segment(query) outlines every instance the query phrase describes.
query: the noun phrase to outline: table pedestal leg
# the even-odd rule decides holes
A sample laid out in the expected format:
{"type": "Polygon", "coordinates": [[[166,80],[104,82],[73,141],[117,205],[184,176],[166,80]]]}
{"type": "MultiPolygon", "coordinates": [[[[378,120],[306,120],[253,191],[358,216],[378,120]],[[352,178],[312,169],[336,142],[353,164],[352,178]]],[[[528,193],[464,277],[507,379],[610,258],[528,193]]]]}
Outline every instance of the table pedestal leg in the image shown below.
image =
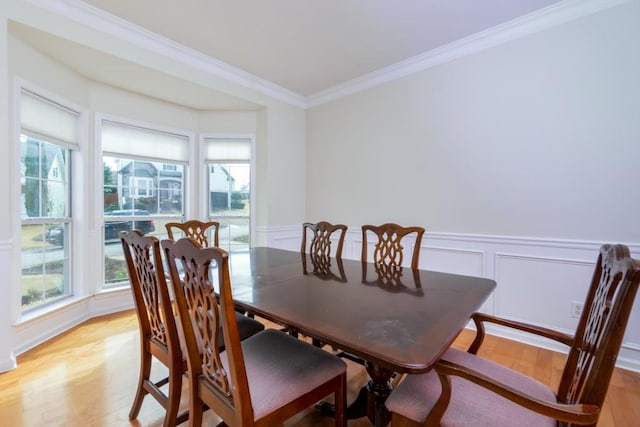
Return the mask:
{"type": "MultiPolygon", "coordinates": [[[[394,372],[378,366],[369,362],[365,362],[365,367],[371,379],[360,391],[356,399],[347,407],[347,419],[354,419],[367,416],[375,427],[385,427],[389,422],[391,417],[389,412],[384,405],[385,401],[393,389],[390,381],[394,372]]],[[[323,415],[330,416],[334,416],[335,412],[333,404],[322,402],[316,405],[316,410],[323,415]]]]}
{"type": "Polygon", "coordinates": [[[385,406],[385,402],[392,390],[390,381],[394,372],[366,361],[365,367],[371,379],[367,385],[367,416],[375,427],[384,427],[389,423],[391,417],[389,412],[385,406]]]}

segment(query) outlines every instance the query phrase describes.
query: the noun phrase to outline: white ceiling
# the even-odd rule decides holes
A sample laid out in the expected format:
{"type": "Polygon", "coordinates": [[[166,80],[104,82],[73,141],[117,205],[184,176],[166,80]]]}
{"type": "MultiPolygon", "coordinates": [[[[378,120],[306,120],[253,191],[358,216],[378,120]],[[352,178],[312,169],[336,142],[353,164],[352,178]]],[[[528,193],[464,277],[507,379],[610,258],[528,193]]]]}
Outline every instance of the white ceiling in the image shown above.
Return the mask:
{"type": "MultiPolygon", "coordinates": [[[[237,84],[303,108],[319,104],[495,44],[606,8],[620,0],[245,0],[28,0],[33,4],[124,40],[237,84]]],[[[195,109],[210,110],[255,110],[262,107],[245,99],[169,75],[157,70],[16,22],[10,22],[9,29],[14,36],[90,79],[195,109]]]]}
{"type": "Polygon", "coordinates": [[[131,23],[244,71],[304,97],[310,96],[364,75],[477,33],[559,2],[553,0],[287,0],[83,0],[88,4],[131,23]]]}

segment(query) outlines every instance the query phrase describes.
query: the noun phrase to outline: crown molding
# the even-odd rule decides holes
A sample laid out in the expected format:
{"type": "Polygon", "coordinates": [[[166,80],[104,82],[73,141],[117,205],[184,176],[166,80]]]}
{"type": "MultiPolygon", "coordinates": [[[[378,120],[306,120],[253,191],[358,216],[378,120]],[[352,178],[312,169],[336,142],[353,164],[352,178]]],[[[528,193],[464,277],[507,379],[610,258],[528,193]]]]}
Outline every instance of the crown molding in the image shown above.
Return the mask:
{"type": "Polygon", "coordinates": [[[389,66],[388,66],[307,97],[307,108],[318,106],[338,99],[433,67],[538,32],[633,0],[566,0],[555,4],[448,44],[389,66]]]}
{"type": "Polygon", "coordinates": [[[32,4],[48,11],[137,46],[212,75],[231,82],[289,104],[302,108],[306,108],[306,101],[305,97],[245,71],[154,33],[125,20],[78,0],[27,0],[32,4]]]}
{"type": "Polygon", "coordinates": [[[427,69],[559,25],[625,3],[638,0],[565,0],[532,13],[424,53],[364,75],[307,97],[293,92],[266,80],[137,26],[131,23],[78,0],[27,0],[32,4],[145,49],[270,97],[300,108],[311,108],[427,69]]]}

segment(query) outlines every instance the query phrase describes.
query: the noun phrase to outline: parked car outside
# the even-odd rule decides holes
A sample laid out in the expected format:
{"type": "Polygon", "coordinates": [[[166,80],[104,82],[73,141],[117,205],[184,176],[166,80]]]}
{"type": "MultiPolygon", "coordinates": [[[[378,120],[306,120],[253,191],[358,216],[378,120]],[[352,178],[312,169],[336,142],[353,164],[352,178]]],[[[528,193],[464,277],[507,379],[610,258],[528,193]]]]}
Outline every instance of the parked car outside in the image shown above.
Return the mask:
{"type": "Polygon", "coordinates": [[[62,246],[64,241],[64,225],[55,225],[57,226],[52,226],[46,229],[44,238],[46,242],[50,243],[54,246],[62,246]]]}
{"type": "MultiPolygon", "coordinates": [[[[128,220],[120,219],[112,221],[105,219],[105,240],[118,239],[120,231],[128,231],[133,229],[137,229],[146,234],[155,231],[155,225],[153,220],[128,220]]],[[[134,209],[130,210],[118,210],[105,212],[105,217],[111,216],[118,217],[123,217],[132,216],[137,217],[150,215],[148,211],[139,209],[134,209]]]]}
{"type": "MultiPolygon", "coordinates": [[[[133,209],[131,210],[117,210],[105,212],[105,216],[104,233],[105,241],[109,240],[118,239],[120,231],[128,231],[132,229],[137,229],[146,234],[155,231],[155,225],[152,219],[146,220],[128,220],[121,218],[109,221],[106,217],[126,217],[130,216],[137,217],[150,215],[147,210],[133,209]]],[[[57,225],[48,228],[45,233],[45,241],[55,246],[62,246],[64,241],[64,225],[57,225]]]]}

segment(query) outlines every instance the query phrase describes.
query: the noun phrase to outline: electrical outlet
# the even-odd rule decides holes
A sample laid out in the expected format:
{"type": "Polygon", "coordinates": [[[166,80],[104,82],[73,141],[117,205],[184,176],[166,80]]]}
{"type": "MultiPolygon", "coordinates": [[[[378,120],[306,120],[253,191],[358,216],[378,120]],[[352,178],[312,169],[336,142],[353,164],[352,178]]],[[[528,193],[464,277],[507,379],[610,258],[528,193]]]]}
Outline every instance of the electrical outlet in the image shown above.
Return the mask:
{"type": "Polygon", "coordinates": [[[583,302],[574,301],[572,302],[571,303],[571,311],[570,313],[571,317],[575,318],[579,318],[581,316],[583,308],[583,302]]]}

